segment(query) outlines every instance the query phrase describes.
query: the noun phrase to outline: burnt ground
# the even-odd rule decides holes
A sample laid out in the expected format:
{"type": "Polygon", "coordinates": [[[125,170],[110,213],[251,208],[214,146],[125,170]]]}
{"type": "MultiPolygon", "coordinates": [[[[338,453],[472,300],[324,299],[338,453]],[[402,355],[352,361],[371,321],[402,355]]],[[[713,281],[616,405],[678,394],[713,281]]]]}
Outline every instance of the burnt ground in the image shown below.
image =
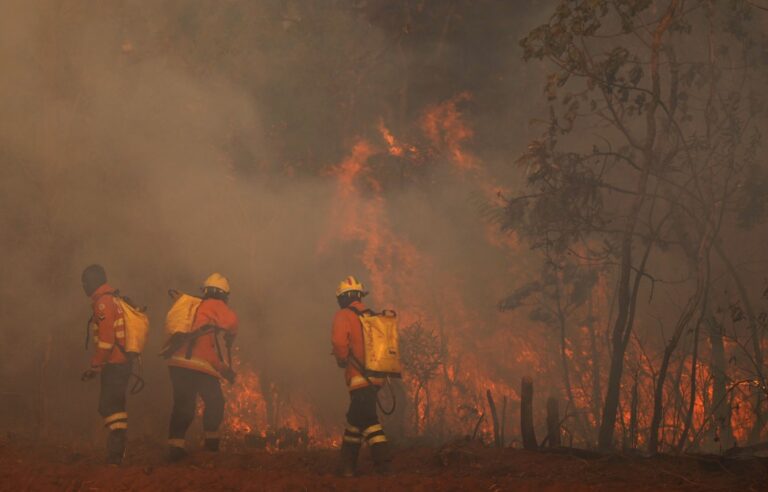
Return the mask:
{"type": "Polygon", "coordinates": [[[687,457],[630,458],[626,457],[579,457],[563,454],[530,452],[513,449],[497,450],[459,443],[441,448],[415,448],[398,450],[395,455],[392,475],[384,477],[374,475],[366,451],[361,456],[360,477],[346,480],[335,475],[338,450],[318,450],[270,452],[249,449],[225,450],[216,455],[195,449],[183,463],[168,465],[163,463],[164,448],[159,441],[133,439],[123,467],[105,466],[97,449],[84,450],[71,445],[46,445],[8,436],[0,437],[0,491],[50,490],[75,491],[119,491],[126,490],[171,491],[261,490],[290,491],[317,490],[340,491],[458,490],[515,491],[656,491],[660,490],[703,491],[768,491],[768,463],[764,458],[725,462],[687,457]]]}

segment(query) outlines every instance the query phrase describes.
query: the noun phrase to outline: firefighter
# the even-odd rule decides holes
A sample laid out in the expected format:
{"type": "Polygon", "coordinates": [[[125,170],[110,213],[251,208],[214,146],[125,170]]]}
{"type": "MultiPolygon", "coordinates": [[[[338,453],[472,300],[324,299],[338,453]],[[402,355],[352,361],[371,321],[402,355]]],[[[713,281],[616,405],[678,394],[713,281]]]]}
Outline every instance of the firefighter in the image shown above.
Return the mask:
{"type": "Polygon", "coordinates": [[[367,294],[361,283],[350,275],[339,284],[336,294],[340,309],[334,317],[332,332],[332,347],[338,366],[345,369],[345,381],[350,394],[350,403],[346,417],[346,425],[341,445],[342,475],[346,477],[355,476],[357,459],[361,445],[365,441],[369,446],[376,471],[383,474],[388,472],[390,458],[387,440],[377,414],[377,393],[384,381],[378,378],[364,376],[361,361],[365,361],[362,329],[362,325],[355,311],[362,312],[366,309],[361,300],[367,294]]]}
{"type": "Polygon", "coordinates": [[[169,443],[168,461],[176,461],[186,456],[185,445],[185,434],[194,419],[196,406],[196,400],[198,393],[204,402],[203,423],[205,435],[205,449],[214,452],[218,451],[220,442],[219,427],[223,419],[225,403],[219,379],[225,379],[232,383],[235,375],[230,366],[231,360],[225,363],[218,334],[222,332],[229,360],[231,356],[229,351],[237,331],[238,321],[237,316],[228,305],[230,290],[229,282],[225,277],[217,273],[212,273],[205,281],[203,287],[203,299],[198,308],[189,334],[168,360],[170,376],[173,389],[173,406],[169,427],[169,443]]]}
{"type": "Polygon", "coordinates": [[[94,350],[90,363],[91,368],[84,372],[81,378],[84,382],[100,375],[100,389],[98,411],[104,420],[104,424],[109,430],[107,441],[107,463],[120,466],[125,453],[128,416],[126,409],[126,393],[131,372],[131,362],[125,351],[125,331],[123,311],[114,296],[115,290],[108,284],[105,271],[102,266],[95,264],[89,266],[83,271],[81,279],[85,294],[91,298],[93,313],[88,327],[93,330],[94,350]]]}

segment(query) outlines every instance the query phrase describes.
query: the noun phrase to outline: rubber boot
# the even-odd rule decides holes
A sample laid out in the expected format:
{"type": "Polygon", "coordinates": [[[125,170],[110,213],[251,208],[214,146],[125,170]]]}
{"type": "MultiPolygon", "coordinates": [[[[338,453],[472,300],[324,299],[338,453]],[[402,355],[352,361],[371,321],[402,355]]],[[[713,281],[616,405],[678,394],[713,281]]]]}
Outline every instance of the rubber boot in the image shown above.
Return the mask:
{"type": "Polygon", "coordinates": [[[218,452],[220,447],[220,439],[218,438],[207,438],[204,442],[204,446],[207,451],[214,452],[218,452]]]}
{"type": "Polygon", "coordinates": [[[167,457],[167,461],[170,463],[178,462],[187,456],[187,453],[184,448],[176,446],[169,446],[168,451],[167,457]]]}
{"type": "Polygon", "coordinates": [[[388,442],[385,441],[374,444],[370,446],[371,456],[374,463],[374,469],[377,474],[384,475],[389,474],[391,471],[390,462],[391,464],[391,455],[390,455],[388,442]]]}
{"type": "Polygon", "coordinates": [[[355,476],[358,456],[361,445],[347,442],[342,442],[341,451],[341,461],[342,459],[341,474],[343,477],[350,478],[355,476]]]}
{"type": "Polygon", "coordinates": [[[126,441],[126,430],[124,429],[111,430],[107,439],[107,463],[111,465],[121,465],[125,453],[126,441]]]}

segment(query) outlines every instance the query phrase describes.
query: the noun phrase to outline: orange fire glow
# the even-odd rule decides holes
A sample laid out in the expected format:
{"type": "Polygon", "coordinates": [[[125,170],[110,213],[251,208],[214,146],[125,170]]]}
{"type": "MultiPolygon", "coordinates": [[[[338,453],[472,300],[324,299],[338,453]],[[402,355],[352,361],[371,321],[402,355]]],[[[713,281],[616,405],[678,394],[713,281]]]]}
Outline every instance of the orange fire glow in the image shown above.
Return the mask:
{"type": "MultiPolygon", "coordinates": [[[[431,148],[420,148],[397,139],[381,119],[377,125],[380,140],[357,138],[344,159],[327,170],[336,187],[335,201],[346,206],[333,208],[331,224],[316,249],[320,257],[335,246],[357,247],[375,307],[397,309],[402,330],[418,321],[439,335],[443,360],[436,377],[425,384],[406,372],[403,382],[409,401],[404,402],[408,433],[449,437],[458,433],[472,434],[479,422],[479,434],[488,437],[492,430],[485,390],[491,390],[498,408],[508,398],[507,437],[517,434],[512,415],[519,399],[517,384],[520,375],[533,375],[542,389],[540,399],[555,393],[565,402],[560,358],[542,354],[560,354],[559,342],[538,325],[533,325],[521,314],[497,313],[494,320],[484,317],[467,303],[464,293],[468,290],[458,275],[446,269],[408,237],[398,232],[390,220],[388,196],[372,162],[376,156],[391,156],[413,166],[424,165],[425,159],[446,157],[461,179],[493,205],[500,206],[507,191],[500,188],[482,165],[482,161],[465,147],[474,135],[460,108],[472,95],[465,92],[427,108],[418,123],[431,148]],[[477,336],[479,326],[493,326],[486,336],[477,336]]],[[[596,433],[600,416],[600,402],[593,397],[603,391],[608,369],[606,344],[610,313],[609,279],[601,272],[591,294],[589,321],[575,327],[566,340],[565,352],[570,372],[572,406],[564,409],[569,436],[577,429],[583,434],[596,433]]],[[[241,365],[239,381],[229,389],[228,426],[232,433],[264,435],[276,427],[306,429],[313,442],[328,446],[338,445],[339,428],[330,429],[314,420],[311,404],[284,395],[271,386],[267,396],[256,373],[241,365]],[[281,413],[267,407],[277,401],[287,402],[281,413]],[[268,415],[278,415],[279,421],[268,422],[268,415]]],[[[632,415],[630,404],[634,376],[638,378],[637,445],[645,443],[651,416],[654,364],[637,344],[630,346],[628,367],[622,387],[622,401],[616,429],[618,436],[627,435],[632,415]]],[[[695,401],[692,434],[706,425],[705,401],[711,400],[710,374],[703,355],[697,366],[699,382],[695,401]]],[[[734,391],[732,423],[736,439],[743,442],[752,420],[749,391],[734,391]]],[[[519,254],[520,246],[515,233],[501,233],[495,224],[486,225],[483,236],[489,245],[511,256],[519,254]]],[[[665,400],[683,397],[690,387],[691,359],[682,362],[679,380],[665,389],[665,400]]],[[[662,440],[669,445],[679,438],[682,414],[670,411],[663,416],[662,440]]]]}

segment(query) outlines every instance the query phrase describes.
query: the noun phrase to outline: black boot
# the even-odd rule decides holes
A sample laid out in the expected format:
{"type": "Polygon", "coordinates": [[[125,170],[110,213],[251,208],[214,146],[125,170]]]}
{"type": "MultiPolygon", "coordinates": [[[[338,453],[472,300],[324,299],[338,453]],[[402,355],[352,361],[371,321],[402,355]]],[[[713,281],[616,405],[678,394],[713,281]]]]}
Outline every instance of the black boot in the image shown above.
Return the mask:
{"type": "Polygon", "coordinates": [[[342,462],[341,473],[342,477],[354,477],[356,474],[356,470],[357,460],[361,444],[351,443],[344,441],[341,447],[341,458],[342,462]]]}
{"type": "Polygon", "coordinates": [[[204,446],[207,451],[213,452],[217,452],[219,451],[220,443],[220,439],[218,438],[206,438],[204,442],[204,446]]]}
{"type": "Polygon", "coordinates": [[[111,465],[121,465],[125,453],[126,441],[126,429],[116,429],[118,430],[113,430],[109,433],[107,441],[107,463],[111,465]]]}
{"type": "Polygon", "coordinates": [[[167,457],[167,461],[170,463],[178,462],[187,456],[187,453],[184,448],[176,446],[169,446],[168,451],[167,457]]]}
{"type": "Polygon", "coordinates": [[[374,469],[376,473],[384,475],[389,474],[391,470],[390,467],[391,458],[389,450],[388,442],[385,441],[376,443],[370,446],[371,454],[374,464],[374,469]]]}

